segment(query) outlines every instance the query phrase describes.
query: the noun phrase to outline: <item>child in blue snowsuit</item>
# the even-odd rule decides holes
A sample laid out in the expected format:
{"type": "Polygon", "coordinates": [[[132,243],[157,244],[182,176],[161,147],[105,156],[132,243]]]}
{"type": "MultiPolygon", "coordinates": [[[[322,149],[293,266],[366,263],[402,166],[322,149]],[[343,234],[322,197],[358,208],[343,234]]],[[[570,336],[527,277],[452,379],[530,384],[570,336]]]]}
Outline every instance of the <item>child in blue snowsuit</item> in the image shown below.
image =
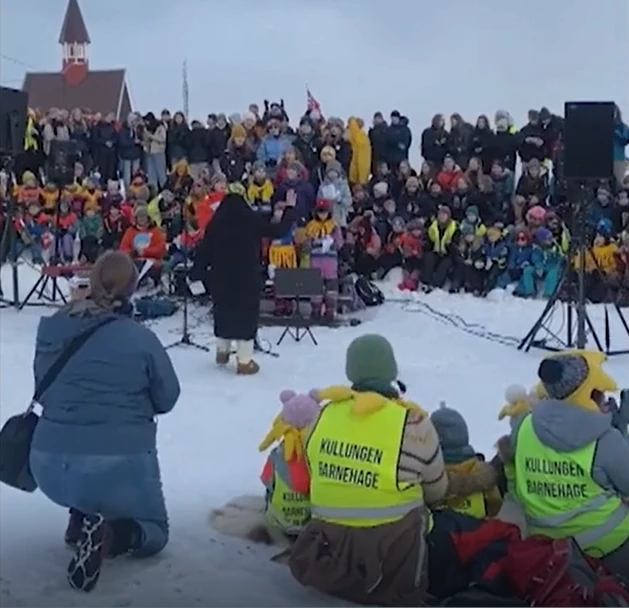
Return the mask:
{"type": "Polygon", "coordinates": [[[486,261],[486,275],[485,286],[482,295],[486,296],[489,292],[498,286],[498,281],[507,269],[509,257],[509,245],[504,234],[504,225],[498,222],[488,228],[485,236],[483,248],[486,261]]]}
{"type": "Polygon", "coordinates": [[[521,229],[516,231],[513,236],[513,240],[509,245],[509,252],[506,270],[497,279],[496,287],[505,289],[511,283],[520,281],[524,268],[531,265],[532,248],[529,234],[526,229],[521,229]]]}
{"type": "Polygon", "coordinates": [[[524,268],[521,278],[514,294],[523,297],[535,297],[541,294],[545,298],[550,298],[555,291],[560,280],[564,262],[564,257],[550,230],[544,227],[539,227],[534,234],[534,242],[531,255],[531,265],[524,268]]]}

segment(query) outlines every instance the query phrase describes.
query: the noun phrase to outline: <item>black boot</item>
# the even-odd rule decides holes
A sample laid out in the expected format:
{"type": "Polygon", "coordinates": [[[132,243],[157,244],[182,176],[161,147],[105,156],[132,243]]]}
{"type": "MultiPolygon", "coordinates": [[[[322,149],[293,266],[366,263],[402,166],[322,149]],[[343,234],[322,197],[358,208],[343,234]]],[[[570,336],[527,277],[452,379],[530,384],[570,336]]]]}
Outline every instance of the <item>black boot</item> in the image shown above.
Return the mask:
{"type": "Polygon", "coordinates": [[[82,520],[81,532],[79,540],[76,546],[76,553],[70,562],[67,569],[67,579],[72,588],[86,592],[92,591],[98,582],[104,557],[108,554],[112,537],[111,530],[101,514],[85,515],[82,520]]]}
{"type": "Polygon", "coordinates": [[[109,558],[114,558],[120,555],[127,554],[132,554],[140,548],[143,542],[143,532],[141,527],[138,522],[132,519],[117,519],[108,521],[108,524],[112,534],[107,556],[109,558]]]}
{"type": "Polygon", "coordinates": [[[66,544],[75,548],[80,539],[82,523],[84,515],[83,513],[71,507],[70,511],[70,515],[64,538],[66,544]]]}

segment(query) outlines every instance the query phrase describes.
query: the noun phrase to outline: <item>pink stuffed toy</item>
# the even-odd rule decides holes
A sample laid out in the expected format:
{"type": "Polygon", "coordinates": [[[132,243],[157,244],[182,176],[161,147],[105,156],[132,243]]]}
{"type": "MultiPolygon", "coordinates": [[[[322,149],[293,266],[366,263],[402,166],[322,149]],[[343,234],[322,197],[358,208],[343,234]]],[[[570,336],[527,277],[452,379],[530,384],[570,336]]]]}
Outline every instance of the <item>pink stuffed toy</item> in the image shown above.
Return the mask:
{"type": "Polygon", "coordinates": [[[286,389],[280,392],[280,400],[282,404],[281,417],[285,423],[297,429],[301,429],[305,428],[314,422],[317,417],[320,410],[320,402],[317,398],[316,391],[312,390],[307,394],[298,394],[292,390],[286,389]]]}

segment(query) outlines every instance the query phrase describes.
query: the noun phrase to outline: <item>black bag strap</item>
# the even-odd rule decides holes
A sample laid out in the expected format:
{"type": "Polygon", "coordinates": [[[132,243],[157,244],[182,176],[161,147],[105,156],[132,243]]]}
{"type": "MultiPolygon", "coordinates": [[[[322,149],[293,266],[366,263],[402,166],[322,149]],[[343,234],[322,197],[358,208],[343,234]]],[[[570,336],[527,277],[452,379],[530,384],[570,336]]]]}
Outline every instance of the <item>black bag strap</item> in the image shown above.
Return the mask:
{"type": "Polygon", "coordinates": [[[29,410],[30,411],[53,382],[68,362],[74,355],[89,339],[94,333],[106,325],[119,319],[116,317],[108,317],[108,318],[75,336],[45,373],[38,386],[36,386],[29,410]]]}

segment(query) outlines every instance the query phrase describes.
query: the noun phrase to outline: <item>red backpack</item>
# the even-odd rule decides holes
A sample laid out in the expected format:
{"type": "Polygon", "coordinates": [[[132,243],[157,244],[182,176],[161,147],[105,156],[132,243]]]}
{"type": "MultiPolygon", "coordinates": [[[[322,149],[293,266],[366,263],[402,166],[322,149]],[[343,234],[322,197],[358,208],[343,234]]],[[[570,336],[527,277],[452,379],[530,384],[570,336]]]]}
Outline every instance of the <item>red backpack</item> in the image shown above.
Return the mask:
{"type": "Polygon", "coordinates": [[[629,590],[614,576],[610,575],[599,560],[585,556],[573,539],[554,540],[540,536],[534,536],[511,544],[506,560],[505,571],[515,594],[532,606],[560,607],[629,606],[629,590]]]}

